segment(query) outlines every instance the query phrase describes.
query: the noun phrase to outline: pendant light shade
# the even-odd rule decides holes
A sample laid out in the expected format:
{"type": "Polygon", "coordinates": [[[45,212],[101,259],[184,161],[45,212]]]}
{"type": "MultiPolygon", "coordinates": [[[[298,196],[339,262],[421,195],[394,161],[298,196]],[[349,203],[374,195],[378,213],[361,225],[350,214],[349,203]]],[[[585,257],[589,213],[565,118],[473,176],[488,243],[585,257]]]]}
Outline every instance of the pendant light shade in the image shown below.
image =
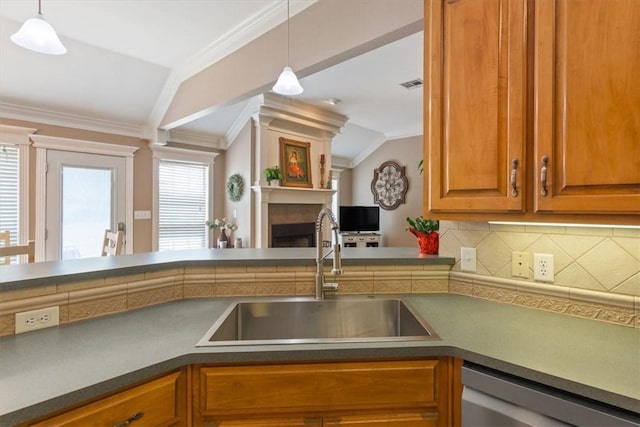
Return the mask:
{"type": "Polygon", "coordinates": [[[289,0],[287,0],[287,64],[280,75],[276,83],[272,89],[275,93],[289,96],[302,94],[303,89],[291,67],[289,65],[289,52],[290,48],[289,46],[290,42],[289,31],[289,22],[290,18],[289,13],[289,0]]]}
{"type": "Polygon", "coordinates": [[[59,55],[64,54],[68,51],[62,44],[53,28],[43,17],[41,11],[41,4],[39,0],[38,5],[38,14],[34,17],[26,21],[22,26],[19,31],[11,36],[11,40],[16,44],[27,49],[46,54],[59,55]]]}
{"type": "Polygon", "coordinates": [[[298,95],[302,93],[303,89],[298,80],[295,74],[292,69],[288,66],[286,66],[283,71],[280,75],[276,83],[273,87],[273,92],[284,95],[298,95]]]}

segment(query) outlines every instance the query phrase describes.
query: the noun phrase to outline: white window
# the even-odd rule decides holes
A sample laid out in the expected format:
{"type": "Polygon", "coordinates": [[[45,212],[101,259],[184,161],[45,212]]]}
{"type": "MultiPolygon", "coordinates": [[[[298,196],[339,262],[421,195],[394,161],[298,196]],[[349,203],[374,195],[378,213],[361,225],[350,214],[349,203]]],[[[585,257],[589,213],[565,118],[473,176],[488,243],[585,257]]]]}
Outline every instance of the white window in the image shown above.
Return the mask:
{"type": "Polygon", "coordinates": [[[19,151],[16,146],[6,145],[0,145],[0,231],[10,231],[10,245],[18,245],[19,215],[19,211],[18,207],[19,199],[19,173],[19,151]]]}
{"type": "Polygon", "coordinates": [[[209,247],[209,234],[205,224],[212,209],[213,167],[214,153],[202,153],[166,147],[154,148],[154,166],[157,184],[155,190],[154,203],[157,214],[154,223],[154,249],[159,251],[168,250],[193,249],[209,247]]]}
{"type": "MultiPolygon", "coordinates": [[[[29,135],[36,131],[35,129],[4,125],[0,125],[0,231],[10,231],[10,245],[26,244],[29,234],[28,223],[29,211],[28,206],[29,168],[29,135]]],[[[20,257],[11,257],[11,263],[17,263],[20,257]]],[[[26,257],[22,257],[22,262],[27,262],[26,257]]]]}

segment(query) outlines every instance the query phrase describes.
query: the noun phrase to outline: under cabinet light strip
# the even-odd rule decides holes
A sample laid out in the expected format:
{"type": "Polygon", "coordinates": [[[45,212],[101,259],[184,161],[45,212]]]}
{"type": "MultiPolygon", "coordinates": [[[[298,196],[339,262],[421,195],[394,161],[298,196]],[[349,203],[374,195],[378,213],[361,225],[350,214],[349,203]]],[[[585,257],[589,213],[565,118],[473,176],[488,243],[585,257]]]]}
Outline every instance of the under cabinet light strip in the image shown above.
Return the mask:
{"type": "Polygon", "coordinates": [[[600,228],[613,228],[636,229],[640,229],[640,226],[628,225],[616,225],[594,224],[561,223],[528,222],[521,222],[499,221],[488,221],[489,224],[504,225],[512,225],[535,226],[542,226],[565,227],[577,227],[600,228]]]}

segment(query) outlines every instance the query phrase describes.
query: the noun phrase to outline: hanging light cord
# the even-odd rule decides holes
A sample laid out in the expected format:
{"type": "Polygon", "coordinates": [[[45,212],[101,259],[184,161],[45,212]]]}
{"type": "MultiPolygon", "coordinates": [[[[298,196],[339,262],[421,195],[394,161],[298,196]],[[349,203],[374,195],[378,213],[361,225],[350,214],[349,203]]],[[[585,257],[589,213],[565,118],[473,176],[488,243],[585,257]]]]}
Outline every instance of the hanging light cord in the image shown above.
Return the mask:
{"type": "Polygon", "coordinates": [[[41,17],[42,16],[41,7],[41,0],[38,0],[38,13],[41,17]]]}
{"type": "Polygon", "coordinates": [[[290,22],[290,0],[287,0],[287,66],[290,66],[290,34],[289,36],[290,28],[289,30],[290,22]]]}

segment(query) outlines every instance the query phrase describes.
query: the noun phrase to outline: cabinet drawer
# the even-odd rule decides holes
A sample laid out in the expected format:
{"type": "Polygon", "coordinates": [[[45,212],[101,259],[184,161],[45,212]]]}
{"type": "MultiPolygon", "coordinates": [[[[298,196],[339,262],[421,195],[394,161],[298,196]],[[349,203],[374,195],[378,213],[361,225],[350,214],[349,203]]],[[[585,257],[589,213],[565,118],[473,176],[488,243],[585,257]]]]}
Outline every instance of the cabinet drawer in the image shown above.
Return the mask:
{"type": "Polygon", "coordinates": [[[179,395],[179,391],[184,392],[184,389],[180,387],[180,381],[184,381],[184,375],[180,371],[99,400],[78,408],[30,425],[35,427],[72,426],[104,426],[112,427],[124,422],[135,414],[141,413],[143,415],[132,424],[136,427],[184,425],[185,419],[180,406],[180,402],[184,401],[184,397],[179,395]]]}
{"type": "Polygon", "coordinates": [[[377,426],[394,427],[438,427],[438,414],[435,412],[402,412],[394,413],[347,415],[336,417],[326,417],[324,421],[323,427],[340,427],[344,426],[357,427],[377,426]]]}
{"type": "Polygon", "coordinates": [[[426,408],[436,406],[436,372],[437,360],[418,361],[279,365],[234,367],[202,367],[199,372],[200,414],[207,416],[218,416],[257,413],[261,414],[312,413],[334,411],[367,409],[426,408]]]}

